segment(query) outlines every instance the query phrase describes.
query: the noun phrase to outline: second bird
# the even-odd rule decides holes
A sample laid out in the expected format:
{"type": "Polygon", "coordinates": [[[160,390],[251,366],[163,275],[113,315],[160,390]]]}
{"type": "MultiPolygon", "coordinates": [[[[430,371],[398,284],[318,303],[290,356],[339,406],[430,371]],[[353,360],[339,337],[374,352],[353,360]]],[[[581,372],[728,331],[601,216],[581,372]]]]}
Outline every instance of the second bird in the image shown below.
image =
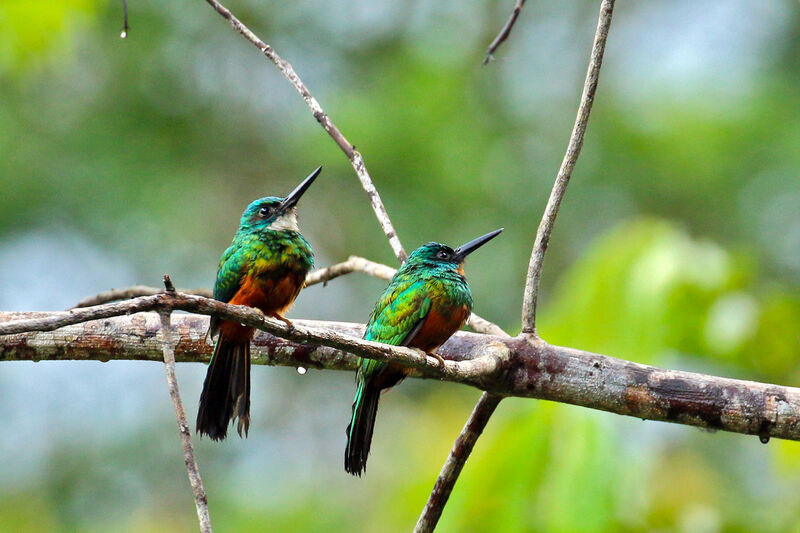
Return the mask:
{"type": "MultiPolygon", "coordinates": [[[[463,263],[466,256],[499,234],[502,228],[475,239],[454,250],[446,245],[434,242],[428,243],[416,249],[399,269],[377,303],[371,315],[363,339],[392,345],[414,347],[440,358],[433,352],[466,322],[472,310],[472,294],[464,276],[463,263]]],[[[399,383],[412,369],[401,365],[361,358],[357,375],[357,387],[350,424],[347,429],[347,443],[345,453],[345,469],[348,473],[360,476],[366,467],[381,391],[399,383]]]]}
{"type": "MultiPolygon", "coordinates": [[[[252,202],[242,214],[240,225],[231,245],[223,254],[219,264],[213,295],[215,299],[232,304],[256,307],[269,316],[288,322],[282,315],[292,304],[302,288],[307,274],[313,266],[313,253],[310,245],[298,231],[296,206],[299,199],[321,172],[320,166],[285,198],[267,197],[252,202]]],[[[253,329],[238,323],[225,321],[212,316],[209,332],[216,342],[203,387],[197,419],[197,432],[214,440],[224,440],[230,420],[238,417],[237,433],[246,435],[249,427],[250,387],[250,345],[253,329]]]]}

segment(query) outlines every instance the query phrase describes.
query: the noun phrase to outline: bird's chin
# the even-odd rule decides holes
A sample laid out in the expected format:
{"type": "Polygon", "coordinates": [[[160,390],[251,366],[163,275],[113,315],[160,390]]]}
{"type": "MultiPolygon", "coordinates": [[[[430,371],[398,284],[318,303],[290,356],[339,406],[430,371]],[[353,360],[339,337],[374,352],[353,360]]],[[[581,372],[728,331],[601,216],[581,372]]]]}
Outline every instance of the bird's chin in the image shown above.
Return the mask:
{"type": "Polygon", "coordinates": [[[282,215],[277,218],[270,224],[269,229],[276,231],[299,231],[296,208],[291,208],[282,215]]]}

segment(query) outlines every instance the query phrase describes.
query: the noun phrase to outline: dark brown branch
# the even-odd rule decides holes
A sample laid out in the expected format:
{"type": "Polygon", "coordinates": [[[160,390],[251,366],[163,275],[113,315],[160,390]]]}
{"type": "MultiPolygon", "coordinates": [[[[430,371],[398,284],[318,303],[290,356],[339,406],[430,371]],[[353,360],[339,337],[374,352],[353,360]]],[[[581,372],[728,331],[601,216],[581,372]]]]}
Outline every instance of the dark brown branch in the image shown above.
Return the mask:
{"type": "Polygon", "coordinates": [[[507,40],[518,18],[526,0],[516,0],[515,5],[511,14],[505,24],[488,48],[483,63],[484,65],[488,64],[493,58],[494,54],[501,44],[507,40]]]}
{"type": "Polygon", "coordinates": [[[403,248],[378,192],[373,183],[364,163],[363,157],[345,137],[328,116],[297,74],[291,64],[279,56],[272,47],[264,42],[257,36],[224,6],[216,0],[206,0],[220,15],[230,22],[233,28],[261,51],[268,59],[272,61],[284,76],[294,87],[302,97],[311,111],[314,117],[336,143],[349,159],[369,199],[374,212],[397,258],[402,262],[407,259],[407,255],[403,248]]]}
{"type": "Polygon", "coordinates": [[[429,533],[435,529],[454,486],[477,440],[480,436],[502,397],[484,392],[475,407],[463,429],[457,438],[445,463],[436,481],[430,496],[419,518],[414,530],[415,533],[429,533]]]}
{"type": "MultiPolygon", "coordinates": [[[[412,366],[420,370],[417,375],[467,384],[495,394],[552,400],[648,420],[658,420],[752,435],[800,440],[800,389],[652,367],[579,350],[555,346],[527,335],[510,338],[459,332],[438,351],[447,360],[444,371],[433,358],[424,359],[418,351],[366,342],[356,337],[364,326],[298,321],[291,330],[279,322],[264,318],[258,311],[179,294],[174,297],[162,295],[103,306],[102,319],[54,332],[56,324],[77,324],[75,311],[44,315],[40,313],[0,313],[0,338],[0,360],[88,359],[105,360],[112,358],[160,360],[161,343],[151,340],[158,332],[158,317],[151,312],[109,319],[109,306],[120,316],[144,307],[164,307],[211,314],[259,328],[292,340],[281,340],[266,334],[257,337],[252,362],[259,364],[292,364],[305,367],[353,369],[354,359],[341,352],[412,366]],[[19,333],[34,328],[48,333],[19,333]]],[[[207,360],[210,348],[204,343],[208,320],[197,316],[173,315],[179,337],[175,357],[180,360],[207,360]]]]}
{"type": "MultiPolygon", "coordinates": [[[[173,405],[183,449],[184,459],[190,484],[193,494],[201,533],[212,533],[207,499],[197,463],[194,457],[194,449],[191,437],[191,433],[183,404],[181,398],[175,370],[174,342],[172,336],[169,312],[161,312],[160,317],[160,332],[166,376],[170,395],[173,405]]],[[[167,290],[174,289],[168,276],[165,276],[165,283],[167,290]]]]}
{"type": "Polygon", "coordinates": [[[539,286],[543,262],[558,212],[574,168],[581,150],[596,91],[606,43],[613,13],[614,0],[602,0],[599,18],[584,86],[576,119],[568,144],[567,149],[559,170],[550,196],[538,229],[529,264],[523,301],[522,320],[522,332],[536,335],[536,312],[539,286]]]}

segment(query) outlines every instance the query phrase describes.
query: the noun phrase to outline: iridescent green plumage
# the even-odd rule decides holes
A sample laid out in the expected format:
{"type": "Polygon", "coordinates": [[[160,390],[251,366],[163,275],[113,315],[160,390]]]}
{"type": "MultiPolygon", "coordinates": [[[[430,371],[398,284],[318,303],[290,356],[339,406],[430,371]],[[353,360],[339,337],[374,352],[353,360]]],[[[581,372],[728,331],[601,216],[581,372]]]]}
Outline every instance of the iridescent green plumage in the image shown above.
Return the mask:
{"type": "MultiPolygon", "coordinates": [[[[378,301],[371,315],[364,335],[365,339],[393,345],[415,347],[431,354],[464,324],[472,309],[472,295],[463,273],[462,264],[465,256],[501,232],[497,230],[454,250],[440,243],[428,243],[415,250],[397,272],[378,301]]],[[[399,365],[368,359],[360,359],[357,377],[358,385],[353,405],[353,414],[347,432],[348,439],[345,455],[345,471],[360,476],[366,465],[381,391],[398,383],[407,375],[408,369],[399,365]]]]}
{"type": "MultiPolygon", "coordinates": [[[[257,200],[250,204],[242,215],[239,228],[230,247],[223,253],[219,265],[214,290],[215,299],[237,305],[246,305],[257,308],[270,316],[286,321],[282,314],[293,302],[302,288],[307,274],[313,266],[313,253],[310,245],[297,229],[296,202],[320,172],[320,168],[307,178],[286,198],[268,197],[257,200]]],[[[230,419],[239,418],[238,433],[246,435],[249,425],[250,367],[250,341],[253,329],[237,323],[224,321],[212,316],[209,331],[216,342],[201,396],[197,419],[197,431],[216,440],[225,439],[230,419]]]]}

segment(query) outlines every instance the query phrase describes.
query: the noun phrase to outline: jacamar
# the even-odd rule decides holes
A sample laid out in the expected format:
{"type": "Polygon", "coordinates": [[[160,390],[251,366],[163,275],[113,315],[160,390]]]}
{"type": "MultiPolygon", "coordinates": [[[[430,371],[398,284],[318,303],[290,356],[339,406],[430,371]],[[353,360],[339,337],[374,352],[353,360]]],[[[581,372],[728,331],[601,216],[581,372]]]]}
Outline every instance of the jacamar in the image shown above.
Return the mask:
{"type": "MultiPolygon", "coordinates": [[[[320,166],[285,198],[265,197],[252,202],[241,216],[240,225],[231,245],[223,254],[219,264],[213,295],[219,301],[258,308],[267,315],[292,324],[282,315],[292,304],[303,286],[307,275],[313,266],[313,252],[311,246],[298,230],[296,206],[300,198],[322,171],[320,166]]],[[[216,342],[203,387],[197,418],[197,431],[215,440],[225,439],[230,420],[238,418],[237,432],[246,436],[249,427],[250,385],[250,345],[253,329],[236,322],[224,321],[212,316],[208,333],[216,342]]]]}
{"type": "MultiPolygon", "coordinates": [[[[464,324],[470,315],[473,303],[471,291],[464,276],[463,263],[466,256],[499,234],[502,228],[470,241],[455,250],[441,243],[431,242],[415,249],[396,273],[378,301],[371,315],[363,339],[387,344],[417,348],[441,360],[434,351],[464,324]]],[[[366,467],[381,391],[399,383],[411,370],[406,366],[361,358],[357,374],[357,386],[350,424],[347,429],[347,443],[345,453],[345,471],[360,476],[366,467]]]]}

